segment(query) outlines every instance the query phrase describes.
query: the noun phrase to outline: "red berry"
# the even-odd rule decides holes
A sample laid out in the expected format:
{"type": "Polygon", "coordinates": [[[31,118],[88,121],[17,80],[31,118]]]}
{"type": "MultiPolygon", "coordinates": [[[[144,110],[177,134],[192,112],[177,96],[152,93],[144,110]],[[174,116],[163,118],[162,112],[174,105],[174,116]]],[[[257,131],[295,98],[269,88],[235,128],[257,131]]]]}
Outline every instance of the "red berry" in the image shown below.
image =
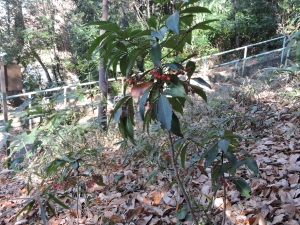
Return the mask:
{"type": "Polygon", "coordinates": [[[166,78],[167,78],[165,74],[162,74],[161,78],[162,80],[166,80],[166,78]]]}
{"type": "Polygon", "coordinates": [[[195,90],[193,89],[190,91],[193,93],[195,93],[195,90]]]}
{"type": "Polygon", "coordinates": [[[147,111],[150,111],[151,110],[151,106],[150,105],[147,109],[147,111]]]}
{"type": "Polygon", "coordinates": [[[158,74],[157,79],[161,79],[161,76],[159,75],[158,74]]]}
{"type": "Polygon", "coordinates": [[[144,106],[147,106],[147,102],[146,103],[145,101],[144,106]]]}
{"type": "Polygon", "coordinates": [[[110,112],[108,113],[113,113],[113,109],[112,109],[108,111],[110,112]]]}
{"type": "Polygon", "coordinates": [[[155,80],[156,78],[157,80],[159,75],[155,74],[154,76],[155,80]]]}
{"type": "Polygon", "coordinates": [[[167,76],[166,80],[167,78],[167,81],[169,81],[171,80],[170,76],[167,76]]]}

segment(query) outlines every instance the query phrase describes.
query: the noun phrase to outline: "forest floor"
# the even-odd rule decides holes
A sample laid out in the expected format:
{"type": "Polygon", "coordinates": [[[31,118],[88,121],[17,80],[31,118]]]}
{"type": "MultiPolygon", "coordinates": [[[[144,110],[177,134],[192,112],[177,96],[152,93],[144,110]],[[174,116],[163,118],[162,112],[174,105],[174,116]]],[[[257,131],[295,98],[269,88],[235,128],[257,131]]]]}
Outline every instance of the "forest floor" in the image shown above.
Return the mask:
{"type": "MultiPolygon", "coordinates": [[[[226,128],[236,133],[252,139],[240,140],[238,149],[249,152],[258,164],[260,174],[257,178],[243,168],[239,169],[236,175],[245,179],[251,188],[251,197],[247,198],[241,195],[232,184],[226,189],[226,211],[223,212],[223,202],[224,190],[220,188],[213,197],[210,167],[203,171],[203,161],[198,161],[191,172],[190,153],[186,160],[186,168],[181,170],[182,177],[186,178],[186,188],[197,203],[195,211],[199,218],[199,224],[221,224],[224,213],[226,217],[226,224],[260,225],[271,224],[300,225],[300,107],[300,80],[291,79],[287,74],[267,74],[261,74],[254,79],[246,78],[239,78],[230,83],[215,83],[212,90],[207,90],[208,100],[207,104],[200,99],[194,99],[194,105],[187,107],[183,121],[192,126],[208,127],[222,118],[231,118],[226,128]]],[[[61,204],[55,204],[55,210],[58,216],[49,216],[48,225],[69,224],[135,224],[139,225],[170,224],[191,224],[185,202],[177,185],[173,181],[169,150],[166,143],[166,137],[163,132],[153,131],[149,136],[140,130],[136,130],[139,148],[120,149],[120,145],[112,145],[119,140],[113,124],[105,144],[107,148],[100,157],[99,170],[92,173],[102,175],[105,186],[100,186],[87,180],[84,190],[80,191],[77,186],[64,189],[53,187],[61,194],[72,195],[74,200],[62,196],[59,200],[69,207],[65,210],[61,204]],[[154,150],[153,146],[157,146],[159,150],[154,150]]],[[[28,192],[39,201],[38,190],[29,190],[27,184],[28,177],[18,175],[11,170],[3,169],[0,173],[0,224],[43,224],[41,217],[42,212],[35,204],[29,214],[22,213],[18,218],[14,218],[21,208],[22,202],[29,197],[28,192]]],[[[0,151],[1,162],[5,162],[5,153],[0,151]]]]}

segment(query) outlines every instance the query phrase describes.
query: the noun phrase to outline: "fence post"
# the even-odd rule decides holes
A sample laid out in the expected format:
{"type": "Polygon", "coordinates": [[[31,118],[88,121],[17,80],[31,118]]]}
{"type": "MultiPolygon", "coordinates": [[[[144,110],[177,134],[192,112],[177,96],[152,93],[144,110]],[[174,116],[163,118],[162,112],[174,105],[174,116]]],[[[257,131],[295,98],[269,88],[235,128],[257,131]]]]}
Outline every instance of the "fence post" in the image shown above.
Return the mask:
{"type": "Polygon", "coordinates": [[[64,108],[66,108],[67,100],[66,95],[67,89],[68,88],[64,87],[64,108]]]}
{"type": "Polygon", "coordinates": [[[246,45],[244,48],[244,55],[242,69],[242,77],[244,73],[244,71],[245,66],[247,55],[247,49],[248,49],[246,45]]]}
{"type": "MultiPolygon", "coordinates": [[[[5,73],[5,67],[4,63],[0,62],[0,80],[1,84],[2,100],[2,109],[4,120],[7,124],[8,120],[8,113],[7,102],[6,95],[7,97],[6,90],[5,73]]],[[[4,145],[6,152],[6,156],[8,157],[10,155],[9,142],[10,141],[6,141],[5,145],[4,145]]],[[[7,164],[8,168],[9,168],[11,163],[10,160],[9,160],[7,164]]]]}
{"type": "Polygon", "coordinates": [[[283,48],[282,46],[283,50],[282,48],[281,59],[281,64],[283,64],[284,53],[285,49],[286,39],[286,34],[284,37],[283,44],[283,48]]]}

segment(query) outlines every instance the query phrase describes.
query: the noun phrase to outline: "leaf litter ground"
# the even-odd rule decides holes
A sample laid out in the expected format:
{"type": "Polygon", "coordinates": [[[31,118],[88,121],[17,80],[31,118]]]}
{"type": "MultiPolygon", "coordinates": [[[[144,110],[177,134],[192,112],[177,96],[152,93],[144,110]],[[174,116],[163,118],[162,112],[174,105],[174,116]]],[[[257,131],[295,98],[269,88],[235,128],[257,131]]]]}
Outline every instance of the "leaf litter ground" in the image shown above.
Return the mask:
{"type": "MultiPolygon", "coordinates": [[[[250,172],[242,168],[238,171],[237,176],[244,177],[251,187],[251,198],[245,198],[232,185],[227,189],[226,212],[226,224],[275,224],[298,225],[300,220],[300,139],[299,82],[291,82],[285,85],[277,80],[265,84],[262,80],[244,79],[239,79],[239,83],[243,84],[238,87],[231,84],[215,84],[213,91],[208,91],[209,103],[205,104],[200,99],[194,101],[193,107],[188,106],[186,111],[184,121],[190,125],[197,125],[206,126],[222,118],[228,117],[232,118],[228,128],[236,133],[252,138],[240,142],[239,149],[248,151],[255,159],[259,167],[260,173],[259,177],[253,177],[250,172]]],[[[106,186],[90,185],[72,201],[67,198],[59,199],[69,206],[68,210],[56,205],[57,217],[49,217],[48,224],[150,224],[191,224],[186,206],[177,184],[172,183],[173,179],[166,138],[162,131],[158,131],[152,136],[136,130],[137,137],[141,143],[137,150],[133,146],[120,150],[120,146],[111,145],[115,140],[108,140],[106,146],[110,149],[102,153],[99,169],[95,174],[102,174],[106,186]],[[149,146],[155,146],[161,146],[155,154],[149,146]],[[130,155],[129,159],[124,166],[124,159],[130,155]]],[[[193,167],[193,171],[181,170],[183,177],[188,177],[185,184],[187,189],[197,203],[196,213],[204,225],[207,222],[220,224],[223,217],[223,190],[218,190],[214,199],[210,179],[210,167],[205,171],[201,171],[201,161],[198,167],[193,167]]],[[[42,224],[39,208],[34,209],[27,215],[23,214],[15,221],[14,218],[27,195],[26,177],[12,176],[11,171],[3,169],[0,174],[0,224],[42,224]]],[[[75,196],[78,188],[72,187],[62,192],[75,196]]],[[[5,155],[2,149],[1,154],[1,162],[5,161],[5,155]]],[[[158,128],[153,126],[153,131],[158,128]]],[[[185,167],[189,167],[188,161],[185,167]]],[[[33,190],[31,196],[35,194],[33,190]]]]}

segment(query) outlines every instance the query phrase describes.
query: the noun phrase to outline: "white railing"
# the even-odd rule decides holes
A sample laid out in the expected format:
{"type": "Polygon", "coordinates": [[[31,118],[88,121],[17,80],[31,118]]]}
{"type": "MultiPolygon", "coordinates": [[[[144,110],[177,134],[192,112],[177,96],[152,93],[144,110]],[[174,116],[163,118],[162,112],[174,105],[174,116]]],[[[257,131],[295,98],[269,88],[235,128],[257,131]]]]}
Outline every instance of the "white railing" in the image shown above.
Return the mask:
{"type": "MultiPolygon", "coordinates": [[[[198,70],[198,72],[203,72],[205,76],[208,70],[233,64],[235,65],[235,71],[239,70],[238,69],[239,63],[242,62],[242,70],[241,75],[245,74],[244,73],[246,61],[250,59],[259,57],[272,54],[272,53],[281,52],[281,64],[283,63],[284,57],[284,52],[285,50],[287,37],[285,35],[279,37],[256,43],[230,50],[221,52],[198,58],[192,60],[192,61],[200,63],[202,60],[203,64],[202,69],[198,70]],[[248,56],[248,49],[251,47],[259,45],[278,40],[281,40],[279,39],[283,39],[283,43],[281,48],[274,50],[250,56],[248,56]],[[208,59],[217,56],[225,55],[226,54],[236,52],[242,50],[243,50],[243,58],[238,59],[223,63],[208,67],[208,59]]],[[[287,55],[289,54],[288,52],[287,55]]]]}
{"type": "MultiPolygon", "coordinates": [[[[198,62],[204,61],[202,67],[199,71],[203,72],[205,75],[209,69],[212,69],[232,64],[236,64],[235,65],[236,72],[238,69],[239,63],[242,62],[242,74],[243,76],[246,61],[250,59],[271,54],[277,52],[281,52],[281,63],[283,63],[284,58],[284,54],[286,42],[286,36],[279,36],[281,37],[274,38],[269,40],[256,43],[241,47],[234,49],[213,54],[194,59],[191,61],[198,62]],[[282,48],[250,56],[247,55],[248,49],[251,47],[259,45],[278,40],[283,39],[282,48]],[[240,50],[244,50],[243,58],[212,66],[208,67],[208,59],[215,56],[218,56],[234,52],[240,50]]],[[[69,88],[80,86],[85,86],[95,84],[99,81],[92,81],[94,82],[80,83],[67,86],[59,87],[43,90],[14,95],[9,96],[5,99],[10,99],[27,96],[29,100],[32,99],[33,95],[39,94],[41,93],[59,91],[63,90],[64,100],[64,107],[66,107],[67,101],[67,92],[69,88]]],[[[124,77],[119,77],[118,80],[122,80],[122,88],[124,84],[124,77]]],[[[110,82],[116,80],[112,78],[107,80],[110,82]]],[[[29,108],[31,107],[31,103],[29,103],[29,108]]],[[[288,51],[287,57],[289,53],[288,51]]],[[[0,99],[2,99],[2,95],[1,97],[0,99]]]]}

